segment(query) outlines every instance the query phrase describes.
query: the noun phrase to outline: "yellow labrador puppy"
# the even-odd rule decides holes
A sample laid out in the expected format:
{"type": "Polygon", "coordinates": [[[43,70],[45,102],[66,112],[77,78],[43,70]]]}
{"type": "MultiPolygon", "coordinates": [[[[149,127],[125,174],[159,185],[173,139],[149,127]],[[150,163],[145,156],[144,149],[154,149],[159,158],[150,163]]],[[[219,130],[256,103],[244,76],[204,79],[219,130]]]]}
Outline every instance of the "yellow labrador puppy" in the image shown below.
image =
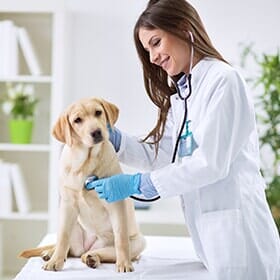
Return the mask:
{"type": "Polygon", "coordinates": [[[138,257],[145,247],[145,240],[138,227],[136,222],[133,202],[129,199],[117,202],[111,203],[99,199],[95,191],[88,191],[83,187],[87,176],[94,175],[100,178],[122,173],[114,148],[109,140],[107,125],[113,126],[118,117],[118,107],[102,99],[94,98],[87,98],[70,105],[60,117],[54,127],[53,132],[54,137],[65,144],[61,156],[60,185],[60,199],[59,226],[56,245],[27,250],[21,253],[22,257],[42,256],[47,261],[42,268],[46,270],[62,270],[67,255],[79,257],[90,267],[95,268],[102,262],[115,262],[117,272],[128,272],[133,271],[132,261],[138,257]]]}

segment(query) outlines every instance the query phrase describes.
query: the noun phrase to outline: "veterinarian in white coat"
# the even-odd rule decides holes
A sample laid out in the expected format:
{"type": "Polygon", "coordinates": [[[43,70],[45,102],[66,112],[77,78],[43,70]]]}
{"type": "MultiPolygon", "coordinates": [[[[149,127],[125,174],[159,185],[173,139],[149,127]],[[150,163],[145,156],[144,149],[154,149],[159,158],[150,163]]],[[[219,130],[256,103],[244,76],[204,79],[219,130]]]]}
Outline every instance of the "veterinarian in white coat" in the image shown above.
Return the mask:
{"type": "Polygon", "coordinates": [[[140,15],[135,27],[135,41],[138,53],[143,65],[144,79],[147,91],[152,100],[159,108],[159,118],[156,128],[148,136],[148,140],[153,139],[157,144],[148,144],[115,129],[111,129],[111,140],[118,152],[120,160],[124,163],[145,170],[149,173],[131,175],[123,174],[99,180],[92,183],[89,189],[95,188],[100,197],[110,202],[125,198],[133,194],[141,193],[148,197],[159,195],[162,199],[176,195],[180,196],[187,226],[193,241],[198,256],[216,280],[279,280],[280,255],[279,236],[265,197],[265,184],[259,170],[258,138],[252,102],[249,97],[243,80],[239,75],[222,57],[212,45],[198,15],[192,6],[184,0],[150,1],[145,11],[140,15]],[[173,95],[175,89],[170,85],[171,80],[178,91],[173,95]],[[174,150],[177,158],[174,162],[174,150]]]}

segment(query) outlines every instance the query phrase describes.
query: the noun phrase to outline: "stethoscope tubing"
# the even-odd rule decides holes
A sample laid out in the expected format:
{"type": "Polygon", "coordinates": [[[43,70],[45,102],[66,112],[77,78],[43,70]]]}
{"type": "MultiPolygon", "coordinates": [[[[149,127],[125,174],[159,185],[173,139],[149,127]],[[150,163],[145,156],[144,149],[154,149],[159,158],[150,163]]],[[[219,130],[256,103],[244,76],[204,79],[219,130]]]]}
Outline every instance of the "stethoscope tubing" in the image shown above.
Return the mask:
{"type": "MultiPolygon", "coordinates": [[[[182,123],[178,134],[173,152],[172,157],[171,163],[173,163],[175,162],[178,149],[180,140],[180,135],[181,137],[184,127],[184,126],[187,120],[188,114],[188,109],[187,102],[189,97],[191,96],[192,92],[191,77],[191,73],[190,73],[187,78],[188,80],[188,87],[189,91],[187,96],[185,97],[183,97],[176,83],[174,83],[178,94],[179,98],[184,101],[184,105],[185,109],[184,110],[184,115],[182,123]]],[[[152,202],[157,200],[160,199],[160,196],[158,196],[151,198],[142,198],[135,196],[129,196],[133,199],[142,202],[152,202]]]]}
{"type": "MultiPolygon", "coordinates": [[[[193,46],[194,40],[192,32],[189,31],[190,38],[191,42],[190,54],[190,58],[189,73],[187,77],[188,83],[188,93],[186,97],[183,97],[178,87],[177,82],[172,80],[172,77],[171,79],[175,87],[179,97],[183,102],[184,100],[184,108],[185,106],[183,121],[180,128],[176,141],[175,146],[173,151],[171,163],[173,164],[175,162],[178,149],[180,140],[180,137],[183,131],[185,123],[186,123],[188,115],[188,111],[187,102],[188,98],[191,96],[192,92],[192,85],[191,81],[192,77],[193,59],[194,55],[194,48],[193,46]]],[[[142,202],[152,202],[157,200],[160,199],[160,195],[152,198],[142,198],[135,196],[129,196],[135,200],[142,202]]]]}

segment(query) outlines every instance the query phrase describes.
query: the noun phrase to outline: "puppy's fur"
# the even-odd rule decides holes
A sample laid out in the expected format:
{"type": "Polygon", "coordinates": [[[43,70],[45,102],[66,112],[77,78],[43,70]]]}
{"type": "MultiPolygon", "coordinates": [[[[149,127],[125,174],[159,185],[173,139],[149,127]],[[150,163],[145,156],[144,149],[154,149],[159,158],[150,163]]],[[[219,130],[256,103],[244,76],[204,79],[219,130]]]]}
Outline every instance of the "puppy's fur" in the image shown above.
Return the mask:
{"type": "Polygon", "coordinates": [[[26,250],[19,255],[23,257],[41,256],[47,261],[42,268],[46,270],[61,270],[68,255],[82,258],[82,261],[90,267],[95,268],[102,262],[115,262],[117,272],[128,272],[133,271],[132,261],[138,257],[145,247],[145,240],[140,232],[135,219],[134,205],[130,199],[107,204],[106,200],[100,200],[94,190],[88,191],[84,189],[84,182],[88,176],[94,175],[100,178],[111,176],[122,172],[114,148],[110,142],[107,124],[113,126],[118,117],[118,107],[102,99],[94,98],[88,98],[79,101],[68,107],[58,120],[54,127],[53,132],[54,137],[65,144],[61,156],[60,185],[60,199],[59,226],[56,245],[26,250]]]}

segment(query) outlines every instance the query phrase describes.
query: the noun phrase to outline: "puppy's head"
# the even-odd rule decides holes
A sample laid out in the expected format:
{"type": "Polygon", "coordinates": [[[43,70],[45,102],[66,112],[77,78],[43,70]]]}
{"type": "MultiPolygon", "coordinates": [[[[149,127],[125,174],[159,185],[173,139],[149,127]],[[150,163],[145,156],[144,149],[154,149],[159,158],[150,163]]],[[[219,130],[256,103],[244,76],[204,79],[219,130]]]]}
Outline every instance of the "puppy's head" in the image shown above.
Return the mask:
{"type": "Polygon", "coordinates": [[[109,133],[107,127],[107,125],[113,126],[117,120],[119,111],[115,105],[99,98],[87,98],[78,101],[68,107],[59,118],[53,128],[53,136],[58,140],[70,146],[77,145],[83,145],[87,147],[91,147],[109,138],[109,133]]]}

